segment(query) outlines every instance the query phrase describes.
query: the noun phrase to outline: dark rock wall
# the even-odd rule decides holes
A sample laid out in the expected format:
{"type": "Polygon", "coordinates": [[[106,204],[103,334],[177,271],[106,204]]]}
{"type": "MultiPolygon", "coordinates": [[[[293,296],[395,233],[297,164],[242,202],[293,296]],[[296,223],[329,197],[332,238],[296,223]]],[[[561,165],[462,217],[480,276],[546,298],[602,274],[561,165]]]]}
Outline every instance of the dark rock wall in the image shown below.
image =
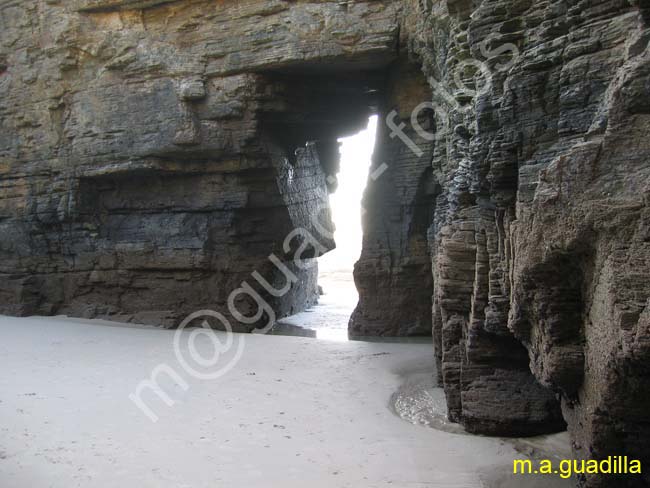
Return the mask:
{"type": "MultiPolygon", "coordinates": [[[[331,237],[321,234],[311,220],[317,212],[323,227],[330,230],[327,174],[336,174],[338,163],[336,137],[358,131],[376,109],[376,73],[393,60],[398,28],[397,8],[389,2],[362,2],[349,7],[335,2],[143,2],[98,0],[94,1],[1,2],[0,149],[0,312],[20,315],[61,313],[89,317],[103,317],[174,326],[187,314],[203,308],[217,309],[231,319],[226,298],[245,281],[252,284],[280,316],[303,309],[317,300],[316,265],[304,270],[291,263],[299,237],[287,253],[282,243],[292,230],[302,227],[320,240],[300,256],[307,260],[335,247],[331,237]],[[277,290],[287,279],[267,257],[273,252],[299,277],[288,294],[272,297],[250,275],[256,270],[277,290]]],[[[240,294],[236,307],[247,316],[254,315],[257,303],[240,294]]]]}
{"type": "MultiPolygon", "coordinates": [[[[377,140],[366,191],[363,200],[363,238],[362,253],[353,274],[361,298],[350,320],[349,331],[351,336],[402,336],[431,334],[431,306],[432,286],[431,263],[427,241],[427,230],[432,217],[437,189],[432,178],[430,158],[431,143],[421,138],[408,125],[411,113],[418,104],[430,97],[430,91],[419,67],[402,60],[392,65],[385,84],[384,97],[380,108],[377,140]],[[398,138],[389,136],[391,131],[385,122],[388,116],[396,125],[405,124],[405,131],[423,147],[421,154],[414,153],[398,138]]],[[[422,127],[429,127],[431,120],[422,120],[422,127]]]]}
{"type": "MultiPolygon", "coordinates": [[[[438,363],[452,416],[474,431],[503,433],[541,429],[558,423],[550,390],[559,396],[577,456],[597,459],[621,453],[647,462],[650,386],[647,374],[650,253],[649,224],[650,160],[648,103],[650,66],[646,4],[622,0],[538,2],[495,0],[407,2],[404,22],[410,54],[418,59],[431,83],[434,102],[447,107],[445,116],[436,120],[442,131],[431,156],[433,172],[441,191],[429,233],[433,268],[433,329],[438,363]],[[491,84],[481,85],[482,77],[465,68],[456,79],[454,72],[468,59],[483,61],[490,68],[491,84]],[[533,382],[529,370],[548,391],[533,382]]],[[[646,486],[648,475],[617,478],[583,476],[588,486],[646,486]]]]}

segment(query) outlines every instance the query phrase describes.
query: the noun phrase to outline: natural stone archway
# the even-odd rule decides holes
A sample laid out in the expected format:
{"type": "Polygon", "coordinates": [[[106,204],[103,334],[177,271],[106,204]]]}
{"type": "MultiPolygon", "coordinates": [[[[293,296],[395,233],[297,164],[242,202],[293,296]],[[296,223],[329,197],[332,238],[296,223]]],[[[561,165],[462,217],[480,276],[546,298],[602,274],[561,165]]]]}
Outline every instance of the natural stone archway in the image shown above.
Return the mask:
{"type": "MultiPolygon", "coordinates": [[[[6,9],[7,22],[27,22],[37,29],[47,51],[38,58],[20,29],[6,25],[7,41],[14,40],[3,85],[3,98],[11,103],[10,117],[4,119],[3,153],[9,157],[3,171],[14,179],[7,190],[3,235],[12,237],[3,245],[2,311],[19,315],[63,313],[173,326],[194,310],[211,307],[232,319],[227,303],[228,294],[249,280],[280,317],[303,309],[317,300],[316,269],[290,268],[299,278],[289,292],[275,298],[249,278],[254,270],[279,289],[285,278],[267,257],[272,253],[284,258],[283,240],[297,227],[318,236],[311,218],[319,207],[327,208],[328,176],[338,171],[337,137],[358,131],[376,108],[384,69],[394,57],[398,25],[396,9],[386,2],[344,8],[334,2],[321,5],[281,3],[272,8],[263,2],[233,5],[210,2],[168,2],[86,1],[57,5],[12,6],[6,9]],[[231,19],[216,32],[210,21],[226,15],[231,19]],[[256,23],[259,33],[247,30],[256,23]]],[[[329,236],[319,236],[321,246],[301,255],[313,258],[335,246],[329,236]]],[[[251,316],[257,304],[249,298],[236,304],[244,316],[251,316]]],[[[320,220],[331,229],[327,211],[320,220]]]]}
{"type": "MultiPolygon", "coordinates": [[[[376,152],[365,198],[363,253],[354,273],[361,299],[350,322],[350,335],[433,335],[440,382],[445,389],[451,417],[474,432],[504,435],[532,434],[561,428],[560,403],[578,456],[600,458],[619,453],[647,461],[650,279],[648,101],[649,52],[646,2],[620,0],[539,2],[506,0],[456,1],[303,1],[82,0],[1,3],[0,70],[0,312],[17,315],[61,313],[173,326],[189,313],[207,307],[228,314],[227,297],[256,271],[279,289],[286,279],[267,257],[273,252],[299,276],[289,293],[277,298],[256,286],[278,317],[300,310],[316,299],[316,272],[292,266],[282,240],[297,226],[318,234],[309,216],[326,202],[337,169],[336,138],[361,129],[371,112],[381,115],[376,152]],[[480,90],[476,73],[454,70],[473,58],[489,67],[492,83],[480,90]],[[421,109],[417,122],[436,139],[424,138],[413,129],[411,114],[423,101],[446,107],[442,115],[421,109]],[[415,155],[385,122],[391,118],[422,151],[415,155]]],[[[336,245],[326,237],[302,256],[307,261],[336,245]]],[[[255,301],[244,299],[236,304],[244,315],[254,315],[255,301]]],[[[620,480],[621,486],[643,485],[648,476],[620,480]]],[[[602,479],[585,479],[587,486],[601,486],[602,479]]],[[[245,331],[262,324],[241,324],[245,331]]]]}

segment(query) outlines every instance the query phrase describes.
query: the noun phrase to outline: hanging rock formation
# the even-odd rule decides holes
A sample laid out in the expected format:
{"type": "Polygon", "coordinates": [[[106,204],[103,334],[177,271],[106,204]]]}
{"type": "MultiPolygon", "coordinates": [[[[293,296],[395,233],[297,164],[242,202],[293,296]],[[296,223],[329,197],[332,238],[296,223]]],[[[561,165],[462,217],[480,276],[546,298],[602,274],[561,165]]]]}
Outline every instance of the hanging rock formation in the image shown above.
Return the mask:
{"type": "MultiPolygon", "coordinates": [[[[336,187],[337,138],[360,130],[373,112],[380,115],[377,145],[365,196],[363,251],[354,273],[361,300],[350,321],[351,336],[432,334],[440,381],[446,392],[450,417],[473,432],[498,435],[527,435],[569,428],[577,457],[598,459],[617,454],[650,461],[646,439],[650,437],[650,113],[650,5],[644,0],[369,0],[365,1],[41,0],[34,2],[0,0],[0,313],[17,315],[50,314],[102,317],[171,326],[198,309],[216,309],[238,326],[228,304],[229,294],[247,282],[271,307],[258,317],[255,296],[238,294],[237,312],[253,319],[238,325],[246,330],[264,325],[270,312],[279,317],[303,309],[316,300],[316,271],[313,258],[333,248],[326,195],[336,187]],[[280,261],[297,277],[287,293],[273,294],[287,283],[280,261]],[[286,243],[296,228],[306,231],[286,243]]],[[[583,476],[586,486],[646,486],[644,475],[619,478],[583,476]]]]}

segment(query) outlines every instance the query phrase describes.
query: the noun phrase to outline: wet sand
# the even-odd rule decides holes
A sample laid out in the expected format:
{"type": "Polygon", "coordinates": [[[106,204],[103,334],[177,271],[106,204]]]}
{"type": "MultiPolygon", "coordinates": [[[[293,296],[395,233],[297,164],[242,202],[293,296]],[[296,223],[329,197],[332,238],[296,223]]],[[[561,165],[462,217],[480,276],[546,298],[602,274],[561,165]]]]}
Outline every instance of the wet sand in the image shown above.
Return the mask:
{"type": "Polygon", "coordinates": [[[343,268],[327,271],[320,271],[319,276],[319,282],[324,294],[320,296],[318,305],[298,314],[279,320],[270,333],[280,335],[293,335],[319,338],[328,340],[347,341],[348,337],[347,329],[350,316],[358,301],[358,293],[352,279],[352,268],[343,268]]]}

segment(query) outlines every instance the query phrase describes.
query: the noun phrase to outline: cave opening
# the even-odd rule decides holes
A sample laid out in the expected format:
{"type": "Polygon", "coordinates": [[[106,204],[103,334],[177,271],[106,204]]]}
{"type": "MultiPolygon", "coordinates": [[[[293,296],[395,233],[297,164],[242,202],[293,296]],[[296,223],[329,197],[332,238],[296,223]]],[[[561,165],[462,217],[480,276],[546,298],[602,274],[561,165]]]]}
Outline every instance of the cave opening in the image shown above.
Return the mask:
{"type": "Polygon", "coordinates": [[[355,135],[339,138],[340,165],[334,192],[330,194],[330,206],[335,229],[334,233],[335,249],[318,258],[319,275],[318,280],[321,293],[318,311],[327,315],[328,320],[321,324],[319,319],[316,323],[316,337],[343,340],[348,338],[347,330],[349,319],[358,301],[358,295],[353,276],[354,265],[361,255],[363,233],[361,223],[364,210],[362,203],[363,194],[366,187],[371,160],[375,145],[377,126],[377,115],[369,117],[367,127],[355,135]]]}
{"type": "Polygon", "coordinates": [[[376,138],[378,115],[368,115],[365,124],[358,124],[358,132],[345,131],[343,135],[335,139],[333,147],[336,154],[330,154],[326,160],[336,160],[335,164],[325,164],[323,169],[329,192],[327,214],[333,224],[333,241],[336,247],[316,258],[318,273],[318,302],[304,311],[292,314],[279,320],[273,328],[272,334],[305,336],[338,341],[348,341],[348,324],[359,298],[353,275],[354,265],[360,258],[363,238],[362,217],[364,210],[362,200],[369,176],[376,138]]]}
{"type": "MultiPolygon", "coordinates": [[[[271,104],[263,110],[263,125],[279,172],[280,192],[285,200],[292,225],[320,235],[319,244],[304,255],[309,259],[317,257],[319,272],[314,269],[303,273],[285,304],[273,330],[277,333],[343,340],[377,338],[426,338],[431,336],[432,281],[428,234],[439,189],[432,171],[433,142],[425,139],[411,127],[412,115],[430,95],[430,88],[419,65],[397,60],[388,70],[320,76],[300,71],[290,75],[273,73],[267,75],[275,91],[282,94],[283,105],[271,104]],[[390,117],[404,134],[401,138],[387,123],[377,123],[390,117]],[[403,141],[408,137],[420,149],[415,152],[403,141]],[[319,227],[306,218],[316,212],[319,227]],[[365,209],[362,217],[360,203],[363,199],[365,209]],[[325,237],[322,228],[333,230],[325,237]]],[[[434,129],[428,114],[426,120],[419,122],[423,130],[434,129]]]]}

